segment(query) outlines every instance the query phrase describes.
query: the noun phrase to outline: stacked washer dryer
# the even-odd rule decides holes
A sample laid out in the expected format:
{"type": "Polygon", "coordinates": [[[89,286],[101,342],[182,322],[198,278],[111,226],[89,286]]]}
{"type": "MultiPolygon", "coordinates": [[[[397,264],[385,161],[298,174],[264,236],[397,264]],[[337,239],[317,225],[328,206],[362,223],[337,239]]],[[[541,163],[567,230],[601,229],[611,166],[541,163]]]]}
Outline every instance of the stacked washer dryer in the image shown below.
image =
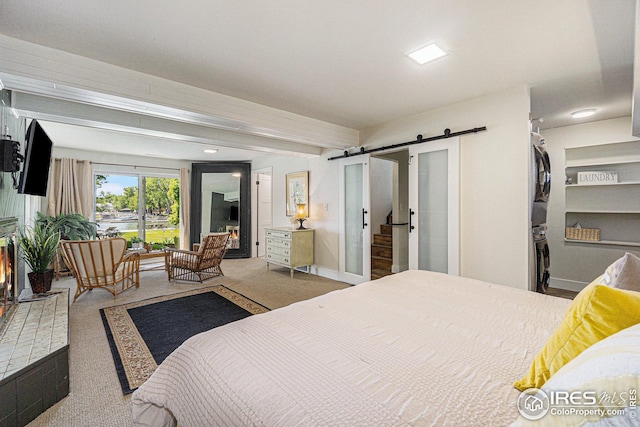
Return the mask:
{"type": "Polygon", "coordinates": [[[550,263],[548,242],[546,237],[547,227],[547,207],[549,199],[551,180],[551,173],[549,157],[544,147],[546,141],[539,133],[531,130],[532,158],[533,163],[532,167],[531,216],[530,220],[532,248],[531,253],[531,277],[530,290],[546,294],[550,279],[550,263]]]}

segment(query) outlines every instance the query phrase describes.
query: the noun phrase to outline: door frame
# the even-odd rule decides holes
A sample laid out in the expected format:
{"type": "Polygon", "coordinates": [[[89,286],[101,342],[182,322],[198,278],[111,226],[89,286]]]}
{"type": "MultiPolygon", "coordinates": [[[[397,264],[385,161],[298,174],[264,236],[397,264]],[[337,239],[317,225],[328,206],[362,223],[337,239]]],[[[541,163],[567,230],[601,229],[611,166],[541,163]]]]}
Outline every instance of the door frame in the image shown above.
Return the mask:
{"type": "Polygon", "coordinates": [[[263,168],[252,171],[252,224],[255,224],[254,230],[255,234],[254,244],[252,246],[252,257],[259,257],[260,255],[258,248],[261,246],[266,249],[264,233],[260,233],[260,219],[264,213],[260,209],[259,191],[260,191],[258,182],[260,175],[267,175],[271,177],[271,186],[268,197],[271,203],[271,221],[270,226],[273,226],[273,167],[263,168]]]}

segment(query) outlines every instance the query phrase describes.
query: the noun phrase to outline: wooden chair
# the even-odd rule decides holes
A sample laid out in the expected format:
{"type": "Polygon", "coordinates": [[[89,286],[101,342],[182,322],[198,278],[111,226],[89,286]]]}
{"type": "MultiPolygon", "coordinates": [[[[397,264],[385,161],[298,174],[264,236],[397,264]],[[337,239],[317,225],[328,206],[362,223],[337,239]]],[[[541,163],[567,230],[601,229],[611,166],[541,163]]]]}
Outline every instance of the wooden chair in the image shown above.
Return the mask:
{"type": "Polygon", "coordinates": [[[112,238],[107,239],[78,241],[61,241],[60,244],[65,262],[70,269],[77,282],[77,288],[74,298],[74,302],[82,293],[95,288],[104,288],[113,294],[115,299],[118,294],[134,286],[139,288],[140,253],[126,254],[126,238],[112,238]]]}
{"type": "Polygon", "coordinates": [[[205,280],[218,276],[224,276],[220,264],[227,250],[227,246],[229,237],[229,233],[214,233],[205,235],[197,251],[189,251],[170,248],[166,248],[165,266],[168,273],[169,280],[180,280],[197,281],[201,283],[205,280]]]}

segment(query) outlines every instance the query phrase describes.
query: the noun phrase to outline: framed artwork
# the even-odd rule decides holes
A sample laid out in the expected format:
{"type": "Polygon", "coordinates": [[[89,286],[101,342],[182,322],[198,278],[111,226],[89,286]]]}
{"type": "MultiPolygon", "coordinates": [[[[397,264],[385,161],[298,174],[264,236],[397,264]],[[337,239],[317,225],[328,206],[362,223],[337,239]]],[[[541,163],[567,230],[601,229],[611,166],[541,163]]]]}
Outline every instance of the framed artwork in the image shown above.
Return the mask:
{"type": "Polygon", "coordinates": [[[304,171],[300,172],[292,173],[286,175],[286,216],[296,216],[297,204],[306,204],[307,214],[309,209],[308,188],[309,171],[304,171]]]}

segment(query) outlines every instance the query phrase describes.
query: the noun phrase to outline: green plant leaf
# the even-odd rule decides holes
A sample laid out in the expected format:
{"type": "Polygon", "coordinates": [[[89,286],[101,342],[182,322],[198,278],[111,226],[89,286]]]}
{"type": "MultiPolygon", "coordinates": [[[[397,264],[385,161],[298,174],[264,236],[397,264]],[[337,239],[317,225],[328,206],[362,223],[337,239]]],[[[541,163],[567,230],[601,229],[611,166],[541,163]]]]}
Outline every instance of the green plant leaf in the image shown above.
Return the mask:
{"type": "Polygon", "coordinates": [[[21,249],[21,254],[26,264],[30,267],[33,272],[41,273],[47,270],[57,252],[60,234],[53,226],[44,224],[38,221],[36,221],[33,227],[25,226],[20,232],[18,239],[21,249]]]}

